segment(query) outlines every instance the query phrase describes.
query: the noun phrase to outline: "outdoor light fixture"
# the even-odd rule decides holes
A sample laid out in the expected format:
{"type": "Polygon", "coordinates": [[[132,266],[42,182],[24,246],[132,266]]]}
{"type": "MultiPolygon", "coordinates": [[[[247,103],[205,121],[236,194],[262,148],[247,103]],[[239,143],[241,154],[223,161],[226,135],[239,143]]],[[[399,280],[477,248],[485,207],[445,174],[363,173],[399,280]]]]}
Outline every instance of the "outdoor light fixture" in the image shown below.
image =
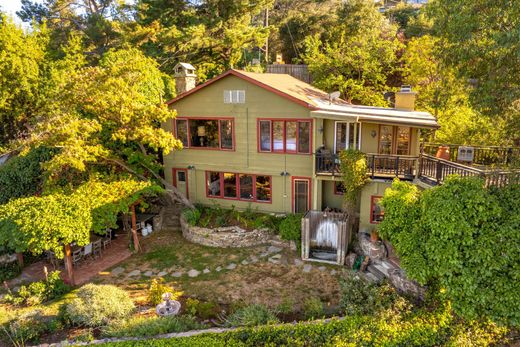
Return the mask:
{"type": "Polygon", "coordinates": [[[289,176],[290,174],[286,171],[284,171],[279,174],[282,176],[289,176]]]}
{"type": "Polygon", "coordinates": [[[192,165],[188,165],[187,168],[187,169],[192,170],[196,169],[194,168],[196,167],[192,165]]]}
{"type": "Polygon", "coordinates": [[[371,134],[372,138],[375,138],[377,134],[376,130],[372,130],[370,134],[371,134]]]}

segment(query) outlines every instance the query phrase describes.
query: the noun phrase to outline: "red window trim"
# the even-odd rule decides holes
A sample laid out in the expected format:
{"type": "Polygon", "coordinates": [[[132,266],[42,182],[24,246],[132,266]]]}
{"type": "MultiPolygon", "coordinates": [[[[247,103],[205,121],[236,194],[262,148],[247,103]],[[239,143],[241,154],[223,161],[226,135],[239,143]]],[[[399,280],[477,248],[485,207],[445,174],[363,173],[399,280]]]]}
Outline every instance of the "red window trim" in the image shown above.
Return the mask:
{"type": "MultiPolygon", "coordinates": [[[[373,209],[375,204],[375,200],[377,199],[381,199],[382,197],[383,196],[374,195],[372,197],[371,195],[370,213],[370,217],[369,217],[371,225],[372,224],[380,224],[380,222],[379,221],[375,221],[373,217],[374,217],[373,213],[373,209]]],[[[383,214],[384,216],[384,213],[383,214]]]]}
{"type": "Polygon", "coordinates": [[[268,175],[256,174],[243,173],[224,171],[205,171],[205,182],[206,197],[211,198],[229,200],[234,200],[248,202],[262,203],[271,204],[273,195],[272,176],[268,175]],[[270,193],[270,201],[262,200],[257,200],[256,181],[257,176],[264,176],[269,177],[270,193]],[[244,199],[240,198],[240,175],[248,175],[253,177],[253,181],[255,185],[253,192],[253,199],[244,199]],[[224,173],[229,173],[235,175],[237,197],[224,197],[224,173]],[[220,185],[220,196],[209,195],[208,193],[209,173],[211,172],[219,173],[220,185]]]}
{"type": "Polygon", "coordinates": [[[291,179],[292,200],[292,212],[295,213],[295,182],[298,181],[307,181],[309,189],[308,193],[307,211],[311,209],[312,185],[312,179],[309,177],[292,176],[291,179]]]}
{"type": "Polygon", "coordinates": [[[179,171],[183,171],[185,172],[186,184],[186,194],[188,195],[185,197],[189,199],[189,192],[188,173],[188,169],[186,168],[172,168],[172,180],[173,186],[177,188],[177,179],[176,172],[179,171]]]}
{"type": "Polygon", "coordinates": [[[235,142],[236,144],[235,135],[235,123],[233,117],[176,117],[173,121],[174,136],[178,139],[177,124],[177,120],[187,120],[187,139],[188,145],[183,147],[185,148],[183,149],[203,150],[231,151],[235,151],[235,142]],[[218,123],[219,148],[201,147],[191,147],[191,138],[189,130],[190,129],[189,124],[189,120],[216,120],[218,123]],[[221,121],[232,121],[232,148],[228,149],[222,148],[221,137],[221,121]]]}
{"type": "Polygon", "coordinates": [[[259,153],[284,154],[312,155],[313,133],[313,120],[309,119],[275,118],[257,118],[257,150],[259,153]],[[309,123],[309,152],[299,152],[299,123],[304,122],[309,123]],[[269,151],[261,149],[260,122],[269,120],[270,124],[270,132],[271,148],[269,151]],[[283,150],[274,150],[273,122],[277,121],[284,122],[283,131],[283,150]],[[296,151],[290,151],[286,149],[286,143],[287,139],[286,136],[287,122],[296,122],[296,151]]]}
{"type": "Polygon", "coordinates": [[[337,190],[337,185],[339,184],[343,184],[343,182],[339,181],[332,181],[334,184],[334,193],[335,195],[339,195],[343,196],[345,194],[342,192],[337,190]]]}

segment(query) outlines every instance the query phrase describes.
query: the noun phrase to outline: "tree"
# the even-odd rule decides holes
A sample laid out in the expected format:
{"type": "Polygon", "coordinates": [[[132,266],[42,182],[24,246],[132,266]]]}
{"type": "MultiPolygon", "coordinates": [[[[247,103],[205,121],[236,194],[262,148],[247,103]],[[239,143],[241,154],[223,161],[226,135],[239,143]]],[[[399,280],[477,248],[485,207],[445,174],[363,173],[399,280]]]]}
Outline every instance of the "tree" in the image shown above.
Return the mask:
{"type": "Polygon", "coordinates": [[[384,98],[384,92],[400,84],[398,57],[403,46],[397,37],[397,27],[390,25],[387,21],[376,9],[371,1],[362,0],[345,1],[338,11],[338,18],[332,29],[328,34],[328,39],[322,40],[319,36],[309,37],[307,41],[307,48],[304,58],[313,76],[314,84],[327,91],[339,90],[346,100],[356,103],[377,106],[386,106],[387,102],[384,98]]]}
{"type": "Polygon", "coordinates": [[[510,324],[516,326],[520,325],[520,304],[517,297],[520,290],[520,238],[518,234],[520,229],[520,215],[518,205],[520,197],[520,185],[512,184],[503,188],[485,188],[480,178],[463,178],[452,176],[441,186],[426,190],[422,192],[413,184],[397,181],[386,191],[382,201],[385,211],[385,217],[378,229],[380,235],[391,242],[400,258],[401,265],[409,277],[423,284],[428,284],[441,289],[439,295],[450,301],[455,312],[467,318],[490,318],[497,322],[510,324]]]}
{"type": "Polygon", "coordinates": [[[518,145],[520,141],[520,116],[515,105],[520,99],[520,56],[518,52],[520,48],[520,42],[518,36],[520,25],[520,7],[515,0],[494,1],[490,0],[437,0],[429,4],[429,12],[433,21],[434,34],[442,39],[442,47],[443,59],[449,65],[455,67],[459,76],[467,80],[471,79],[474,85],[471,95],[471,102],[480,111],[491,118],[489,121],[493,122],[498,118],[507,120],[508,137],[518,145]]]}

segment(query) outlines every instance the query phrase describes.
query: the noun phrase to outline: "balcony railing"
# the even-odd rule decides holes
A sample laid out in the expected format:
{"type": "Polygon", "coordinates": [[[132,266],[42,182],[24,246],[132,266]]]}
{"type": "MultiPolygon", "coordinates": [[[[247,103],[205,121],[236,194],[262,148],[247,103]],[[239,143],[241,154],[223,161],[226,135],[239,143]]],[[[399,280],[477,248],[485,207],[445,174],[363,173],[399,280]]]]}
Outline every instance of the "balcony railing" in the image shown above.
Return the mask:
{"type": "MultiPolygon", "coordinates": [[[[487,166],[506,166],[520,159],[520,147],[509,147],[487,146],[471,146],[474,154],[472,164],[487,166]]],[[[450,150],[450,162],[458,162],[458,149],[463,145],[456,145],[452,144],[446,145],[431,143],[426,143],[422,145],[424,153],[431,156],[435,156],[440,145],[441,146],[447,146],[450,150]]]]}

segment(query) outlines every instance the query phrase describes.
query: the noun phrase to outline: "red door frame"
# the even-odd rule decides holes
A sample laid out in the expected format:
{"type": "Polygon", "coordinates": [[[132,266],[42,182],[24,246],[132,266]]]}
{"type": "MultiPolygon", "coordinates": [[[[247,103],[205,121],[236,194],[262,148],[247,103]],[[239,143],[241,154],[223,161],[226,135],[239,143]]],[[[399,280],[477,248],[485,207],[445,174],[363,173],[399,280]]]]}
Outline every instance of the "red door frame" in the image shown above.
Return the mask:
{"type": "Polygon", "coordinates": [[[182,168],[173,168],[172,170],[173,184],[177,189],[177,171],[184,171],[185,173],[186,183],[185,181],[186,187],[186,197],[189,201],[189,193],[188,174],[188,169],[182,168]]]}
{"type": "Polygon", "coordinates": [[[296,181],[307,181],[308,183],[308,195],[307,210],[311,210],[312,184],[312,180],[310,177],[306,177],[295,176],[291,177],[292,198],[292,212],[295,213],[295,185],[296,181]]]}

